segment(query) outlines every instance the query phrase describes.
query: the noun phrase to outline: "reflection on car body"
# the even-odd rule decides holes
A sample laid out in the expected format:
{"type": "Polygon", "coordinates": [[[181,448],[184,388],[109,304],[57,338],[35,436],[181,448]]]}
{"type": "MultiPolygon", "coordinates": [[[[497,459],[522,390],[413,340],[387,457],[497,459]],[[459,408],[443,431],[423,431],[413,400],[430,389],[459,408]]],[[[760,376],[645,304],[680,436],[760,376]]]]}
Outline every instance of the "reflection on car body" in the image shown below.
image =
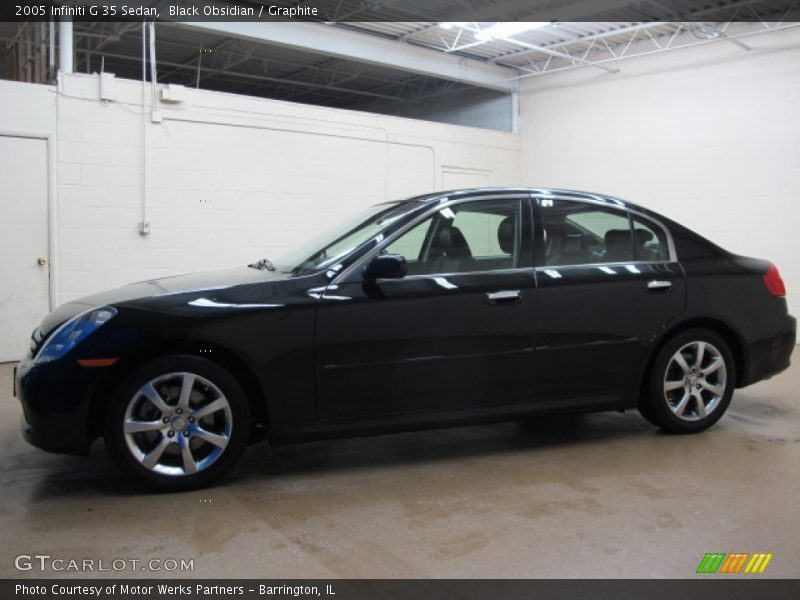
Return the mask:
{"type": "Polygon", "coordinates": [[[48,315],[33,335],[31,352],[18,367],[17,386],[25,414],[24,432],[30,443],[51,451],[80,453],[102,436],[114,460],[141,480],[165,490],[204,486],[235,463],[248,442],[268,436],[273,443],[503,419],[554,412],[638,409],[654,424],[674,432],[705,430],[723,415],[735,388],[749,385],[787,368],[795,338],[795,320],[787,314],[784,285],[774,264],[729,253],[671,220],[638,206],[597,194],[537,188],[502,188],[437,193],[378,205],[287,255],[238,269],[141,282],[65,304],[48,315]]]}

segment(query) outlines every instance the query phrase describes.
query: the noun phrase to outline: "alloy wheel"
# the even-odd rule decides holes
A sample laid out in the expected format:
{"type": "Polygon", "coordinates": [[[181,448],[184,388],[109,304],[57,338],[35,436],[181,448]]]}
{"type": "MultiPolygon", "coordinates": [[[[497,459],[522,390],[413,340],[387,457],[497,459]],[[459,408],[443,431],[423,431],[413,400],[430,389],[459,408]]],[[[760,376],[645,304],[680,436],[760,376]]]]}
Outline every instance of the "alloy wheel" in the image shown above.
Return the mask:
{"type": "Polygon", "coordinates": [[[197,374],[188,372],[172,372],[153,378],[138,389],[128,403],[124,416],[123,431],[128,450],[139,463],[152,472],[175,477],[192,475],[208,468],[222,456],[230,440],[232,431],[232,415],[229,401],[216,385],[197,374]]]}
{"type": "Polygon", "coordinates": [[[663,393],[668,406],[675,416],[686,421],[695,421],[704,419],[718,408],[727,388],[727,370],[724,357],[714,345],[706,341],[693,341],[681,347],[672,357],[668,363],[663,382],[663,393]]]}

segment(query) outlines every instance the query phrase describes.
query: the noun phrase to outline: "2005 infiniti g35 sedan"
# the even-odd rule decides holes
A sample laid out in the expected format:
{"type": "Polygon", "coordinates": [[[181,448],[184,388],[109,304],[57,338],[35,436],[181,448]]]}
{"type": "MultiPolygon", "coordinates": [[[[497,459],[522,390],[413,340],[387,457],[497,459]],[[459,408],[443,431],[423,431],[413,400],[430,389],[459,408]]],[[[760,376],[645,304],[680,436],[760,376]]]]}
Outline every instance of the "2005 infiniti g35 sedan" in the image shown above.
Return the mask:
{"type": "Polygon", "coordinates": [[[203,487],[234,464],[248,443],[268,436],[273,443],[522,417],[543,413],[637,409],[652,423],[670,432],[689,433],[707,429],[723,415],[735,390],[787,369],[795,341],[796,321],[787,312],[784,285],[775,266],[765,261],[733,255],[683,227],[644,208],[602,195],[551,189],[478,189],[434,194],[374,206],[349,223],[273,262],[265,259],[240,269],[151,280],[70,302],[53,311],[33,333],[31,352],[17,368],[16,388],[24,410],[23,434],[34,445],[53,452],[82,453],[101,436],[114,460],[140,480],[165,491],[203,487]]]}

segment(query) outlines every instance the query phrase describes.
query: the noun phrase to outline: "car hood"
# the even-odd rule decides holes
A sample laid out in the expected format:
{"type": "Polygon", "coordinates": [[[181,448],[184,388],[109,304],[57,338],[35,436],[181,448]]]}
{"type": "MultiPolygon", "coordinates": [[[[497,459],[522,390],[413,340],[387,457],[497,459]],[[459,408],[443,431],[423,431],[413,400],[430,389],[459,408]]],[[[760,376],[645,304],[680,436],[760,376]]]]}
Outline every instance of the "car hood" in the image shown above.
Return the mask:
{"type": "Polygon", "coordinates": [[[127,303],[148,304],[149,300],[167,299],[173,295],[178,302],[186,302],[187,296],[203,307],[203,301],[213,306],[215,296],[224,295],[226,291],[242,286],[289,279],[292,275],[274,271],[259,270],[247,267],[195,273],[148,280],[89,295],[64,304],[52,311],[42,322],[34,335],[46,337],[56,327],[65,321],[81,313],[95,307],[107,305],[118,305],[127,303]]]}

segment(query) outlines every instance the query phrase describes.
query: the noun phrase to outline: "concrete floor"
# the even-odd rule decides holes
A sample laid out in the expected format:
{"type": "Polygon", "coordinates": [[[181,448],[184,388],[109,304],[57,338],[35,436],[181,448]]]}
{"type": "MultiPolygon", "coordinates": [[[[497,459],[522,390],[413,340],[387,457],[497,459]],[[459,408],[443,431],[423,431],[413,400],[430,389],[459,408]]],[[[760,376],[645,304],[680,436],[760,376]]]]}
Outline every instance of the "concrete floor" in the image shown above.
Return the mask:
{"type": "Polygon", "coordinates": [[[800,571],[800,408],[796,391],[800,388],[800,365],[770,381],[737,392],[728,414],[709,432],[691,437],[660,434],[635,412],[570,417],[272,448],[265,444],[252,447],[224,484],[212,490],[173,495],[146,494],[119,475],[98,444],[89,459],[50,455],[25,445],[18,433],[20,408],[11,395],[11,365],[0,365],[0,530],[3,536],[0,577],[27,576],[13,569],[14,555],[43,553],[65,558],[194,558],[194,572],[181,575],[203,577],[421,577],[692,577],[705,552],[773,552],[765,577],[796,577],[800,571]]]}

